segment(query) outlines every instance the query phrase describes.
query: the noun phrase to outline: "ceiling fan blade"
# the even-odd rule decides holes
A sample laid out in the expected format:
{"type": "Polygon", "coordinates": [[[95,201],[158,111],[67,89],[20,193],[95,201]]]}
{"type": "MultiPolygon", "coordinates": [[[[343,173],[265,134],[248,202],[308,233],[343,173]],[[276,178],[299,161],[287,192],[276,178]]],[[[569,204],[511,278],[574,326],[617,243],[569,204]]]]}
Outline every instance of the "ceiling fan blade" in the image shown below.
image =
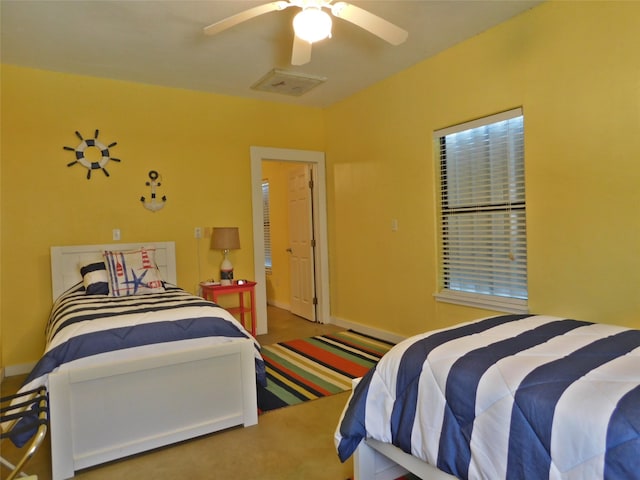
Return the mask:
{"type": "Polygon", "coordinates": [[[398,45],[402,43],[407,39],[408,35],[407,31],[382,18],[356,6],[343,2],[338,2],[332,6],[332,15],[350,22],[366,30],[393,45],[398,45]]]}
{"type": "Polygon", "coordinates": [[[286,1],[275,1],[251,8],[214,23],[204,28],[204,33],[207,35],[214,35],[245,21],[266,13],[278,10],[282,10],[291,5],[286,1]]]}
{"type": "Polygon", "coordinates": [[[293,52],[292,50],[291,65],[303,65],[309,62],[311,59],[312,44],[311,43],[301,39],[294,34],[293,52]]]}

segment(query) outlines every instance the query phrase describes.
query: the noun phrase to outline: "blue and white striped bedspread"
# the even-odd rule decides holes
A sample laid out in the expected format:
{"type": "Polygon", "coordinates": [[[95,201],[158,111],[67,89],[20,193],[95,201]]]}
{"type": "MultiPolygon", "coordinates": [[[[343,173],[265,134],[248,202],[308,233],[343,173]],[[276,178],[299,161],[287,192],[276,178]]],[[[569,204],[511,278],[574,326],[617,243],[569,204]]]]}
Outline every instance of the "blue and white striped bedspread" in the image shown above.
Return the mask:
{"type": "Polygon", "coordinates": [[[54,371],[60,371],[74,367],[86,367],[171,352],[214,345],[240,338],[252,338],[255,344],[256,380],[261,385],[266,385],[266,374],[263,360],[259,352],[260,346],[233,316],[223,308],[174,286],[166,285],[166,291],[161,293],[119,297],[100,295],[86,295],[81,283],[62,294],[54,304],[46,331],[46,351],[26,380],[20,391],[26,391],[47,384],[48,375],[54,371]]]}
{"type": "Polygon", "coordinates": [[[541,315],[507,315],[485,319],[412,337],[395,346],[358,384],[341,418],[335,437],[339,457],[344,462],[365,437],[389,443],[461,479],[577,479],[640,479],[640,330],[541,315]]]}

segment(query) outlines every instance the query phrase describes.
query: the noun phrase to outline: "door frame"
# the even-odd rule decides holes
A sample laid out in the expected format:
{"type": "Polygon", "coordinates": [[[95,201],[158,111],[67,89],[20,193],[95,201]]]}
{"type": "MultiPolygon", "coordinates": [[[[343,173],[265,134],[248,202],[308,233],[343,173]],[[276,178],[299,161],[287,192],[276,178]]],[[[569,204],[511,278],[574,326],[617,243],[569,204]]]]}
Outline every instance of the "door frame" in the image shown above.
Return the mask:
{"type": "Polygon", "coordinates": [[[314,209],[313,213],[314,221],[314,236],[316,243],[314,250],[316,293],[317,298],[316,321],[320,323],[330,323],[330,301],[326,195],[326,168],[324,152],[317,151],[289,149],[255,146],[250,146],[251,164],[253,234],[254,256],[254,277],[257,282],[255,294],[257,320],[256,325],[257,334],[264,334],[268,333],[266,287],[265,282],[260,280],[265,278],[264,254],[264,236],[262,194],[262,161],[284,161],[313,164],[315,172],[313,195],[314,209]]]}

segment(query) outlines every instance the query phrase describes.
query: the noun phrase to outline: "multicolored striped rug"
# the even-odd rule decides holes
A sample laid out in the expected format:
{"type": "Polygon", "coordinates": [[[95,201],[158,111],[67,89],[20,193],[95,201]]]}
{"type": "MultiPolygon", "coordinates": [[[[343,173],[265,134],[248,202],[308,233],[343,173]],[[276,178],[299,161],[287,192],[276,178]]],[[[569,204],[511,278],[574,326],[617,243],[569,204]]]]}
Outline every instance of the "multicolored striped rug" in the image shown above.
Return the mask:
{"type": "Polygon", "coordinates": [[[258,405],[260,413],[346,391],[351,390],[351,379],[365,375],[394,344],[352,331],[344,331],[327,335],[322,335],[262,346],[262,355],[265,361],[267,376],[267,388],[258,387],[258,405]]]}

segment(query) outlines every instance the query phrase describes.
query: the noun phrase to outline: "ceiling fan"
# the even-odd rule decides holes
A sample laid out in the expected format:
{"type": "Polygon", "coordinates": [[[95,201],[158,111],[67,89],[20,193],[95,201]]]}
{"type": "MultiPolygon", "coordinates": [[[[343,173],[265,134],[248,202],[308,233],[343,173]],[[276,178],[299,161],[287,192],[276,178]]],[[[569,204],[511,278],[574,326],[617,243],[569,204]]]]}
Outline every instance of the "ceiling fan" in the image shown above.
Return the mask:
{"type": "Polygon", "coordinates": [[[308,63],[311,58],[311,48],[313,43],[331,36],[331,30],[332,22],[331,17],[324,9],[329,10],[334,17],[340,18],[356,25],[366,30],[393,45],[398,45],[404,42],[408,35],[407,31],[370,12],[361,8],[342,1],[333,4],[333,0],[281,0],[268,3],[251,8],[214,23],[204,28],[204,34],[209,35],[214,35],[245,21],[270,12],[282,10],[293,6],[303,9],[294,17],[293,24],[295,34],[291,61],[292,65],[302,65],[308,63]]]}

